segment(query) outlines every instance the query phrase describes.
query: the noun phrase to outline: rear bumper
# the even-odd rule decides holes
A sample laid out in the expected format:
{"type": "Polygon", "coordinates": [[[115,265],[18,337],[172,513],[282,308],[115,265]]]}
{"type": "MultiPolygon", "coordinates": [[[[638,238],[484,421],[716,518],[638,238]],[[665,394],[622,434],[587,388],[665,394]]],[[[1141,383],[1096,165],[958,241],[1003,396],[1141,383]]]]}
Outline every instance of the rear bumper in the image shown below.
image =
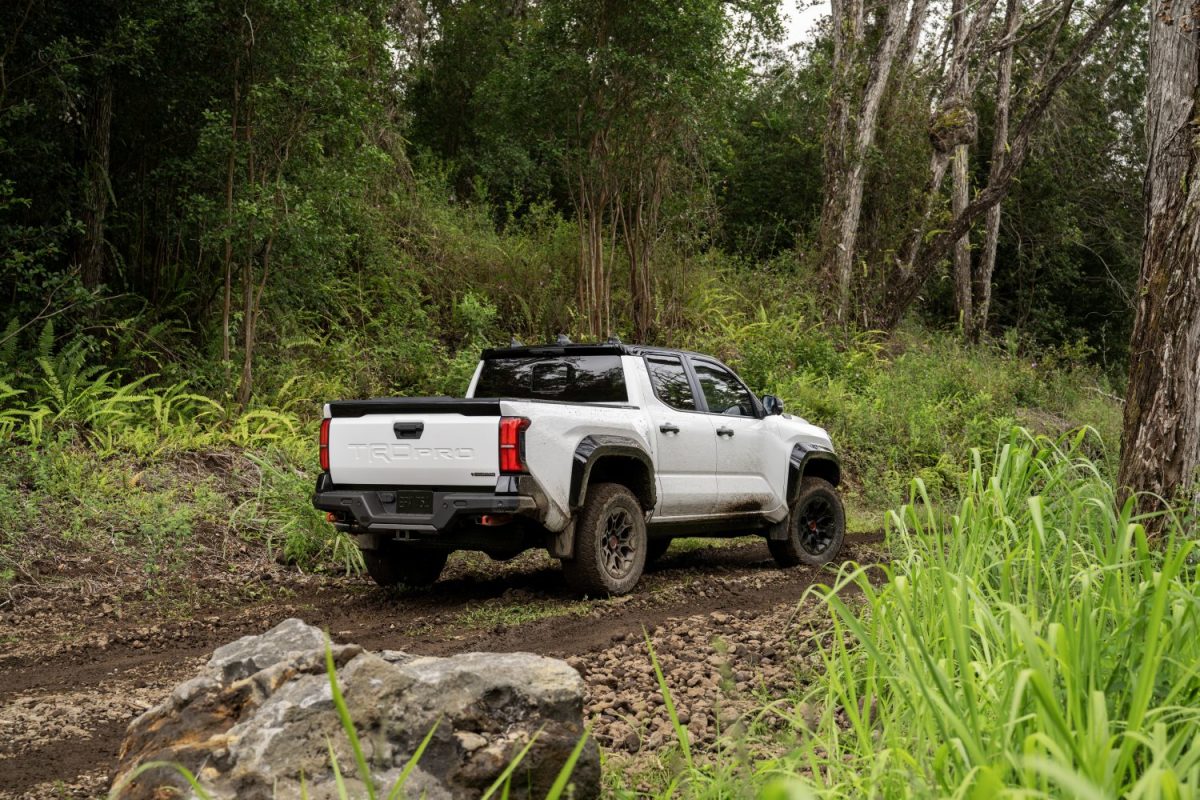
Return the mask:
{"type": "Polygon", "coordinates": [[[529,496],[488,492],[432,491],[431,514],[395,513],[395,490],[384,488],[344,488],[333,485],[327,472],[319,476],[313,501],[315,508],[337,514],[336,527],[354,533],[383,533],[406,532],[436,534],[450,530],[462,521],[489,514],[496,515],[537,516],[538,508],[535,499],[529,496]]]}

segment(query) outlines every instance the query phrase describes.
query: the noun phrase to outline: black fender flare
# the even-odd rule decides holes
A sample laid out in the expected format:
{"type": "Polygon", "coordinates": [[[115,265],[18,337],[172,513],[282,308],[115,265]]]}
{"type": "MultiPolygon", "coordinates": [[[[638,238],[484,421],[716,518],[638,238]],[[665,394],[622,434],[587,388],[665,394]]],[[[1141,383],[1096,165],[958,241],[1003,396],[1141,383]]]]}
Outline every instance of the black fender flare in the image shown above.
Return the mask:
{"type": "Polygon", "coordinates": [[[587,488],[595,465],[603,458],[614,457],[633,459],[641,463],[646,468],[647,484],[642,492],[635,491],[647,512],[653,511],[657,502],[654,464],[648,452],[635,439],[611,434],[595,434],[584,437],[575,449],[572,464],[569,499],[572,512],[580,509],[586,501],[587,488]]]}
{"type": "Polygon", "coordinates": [[[841,467],[840,460],[834,452],[823,445],[806,443],[796,443],[790,453],[787,498],[789,509],[796,496],[803,476],[812,465],[818,466],[823,477],[827,478],[836,487],[840,485],[841,477],[841,467]]]}

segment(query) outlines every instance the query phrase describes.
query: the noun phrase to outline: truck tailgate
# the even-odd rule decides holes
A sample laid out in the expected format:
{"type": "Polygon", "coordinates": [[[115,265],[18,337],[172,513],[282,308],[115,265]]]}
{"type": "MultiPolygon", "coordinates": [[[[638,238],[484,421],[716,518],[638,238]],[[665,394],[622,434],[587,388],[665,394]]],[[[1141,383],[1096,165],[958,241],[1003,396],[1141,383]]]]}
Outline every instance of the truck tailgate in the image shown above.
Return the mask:
{"type": "Polygon", "coordinates": [[[341,485],[420,486],[441,487],[495,487],[499,463],[499,415],[480,415],[475,407],[466,414],[424,408],[414,413],[391,413],[376,406],[360,416],[343,416],[334,408],[329,433],[330,476],[334,484],[341,485]]]}

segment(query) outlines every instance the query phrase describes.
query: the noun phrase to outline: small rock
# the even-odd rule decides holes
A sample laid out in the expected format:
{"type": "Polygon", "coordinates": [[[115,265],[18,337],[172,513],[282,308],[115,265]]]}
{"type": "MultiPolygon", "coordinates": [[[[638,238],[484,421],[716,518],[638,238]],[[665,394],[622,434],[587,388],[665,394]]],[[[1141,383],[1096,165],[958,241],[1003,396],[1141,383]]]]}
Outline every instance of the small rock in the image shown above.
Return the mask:
{"type": "Polygon", "coordinates": [[[459,744],[465,752],[471,752],[487,745],[487,739],[476,733],[468,731],[457,731],[454,735],[459,744]]]}

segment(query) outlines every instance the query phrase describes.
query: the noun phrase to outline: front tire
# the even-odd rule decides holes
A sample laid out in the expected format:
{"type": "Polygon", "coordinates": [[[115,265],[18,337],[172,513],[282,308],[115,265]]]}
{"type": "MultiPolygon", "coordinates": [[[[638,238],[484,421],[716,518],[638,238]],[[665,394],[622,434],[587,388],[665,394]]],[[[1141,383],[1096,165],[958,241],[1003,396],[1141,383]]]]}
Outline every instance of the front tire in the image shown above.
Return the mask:
{"type": "Polygon", "coordinates": [[[785,522],[788,537],[782,540],[768,540],[768,548],[779,566],[787,568],[803,564],[811,566],[823,566],[836,558],[844,543],[845,531],[845,509],[835,487],[826,480],[812,476],[803,478],[799,491],[789,510],[789,515],[785,522]]]}
{"type": "Polygon", "coordinates": [[[618,484],[600,483],[589,487],[585,504],[577,524],[573,559],[563,561],[563,570],[568,585],[577,592],[594,597],[626,594],[634,588],[642,574],[647,558],[647,537],[644,511],[630,489],[618,484]]]}
{"type": "Polygon", "coordinates": [[[381,548],[362,551],[367,572],[377,585],[386,588],[402,585],[410,587],[424,587],[432,585],[438,578],[445,566],[449,555],[449,551],[418,548],[395,542],[385,542],[381,548]]]}

